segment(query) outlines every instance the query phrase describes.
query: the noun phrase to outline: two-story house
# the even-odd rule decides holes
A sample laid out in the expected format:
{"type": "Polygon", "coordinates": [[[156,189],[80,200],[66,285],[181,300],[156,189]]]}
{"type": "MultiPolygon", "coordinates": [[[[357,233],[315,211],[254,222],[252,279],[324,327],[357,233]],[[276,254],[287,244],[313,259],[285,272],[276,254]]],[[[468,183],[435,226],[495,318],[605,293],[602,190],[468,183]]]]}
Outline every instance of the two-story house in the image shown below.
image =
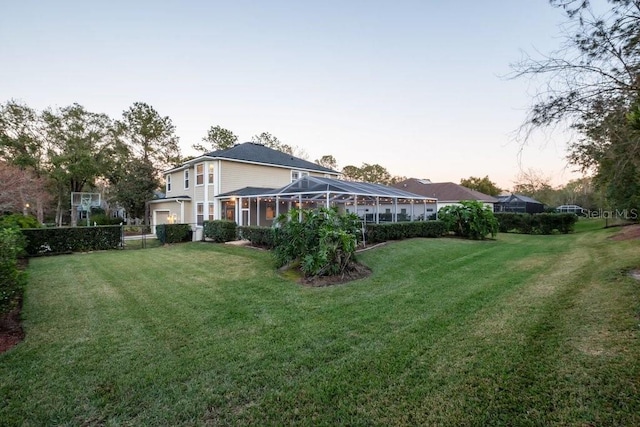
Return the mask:
{"type": "MultiPolygon", "coordinates": [[[[152,200],[150,206],[152,225],[168,223],[189,223],[197,229],[207,220],[229,219],[240,225],[271,225],[276,217],[294,207],[311,208],[322,206],[337,206],[344,212],[354,212],[364,217],[366,221],[380,222],[389,209],[382,210],[381,206],[388,204],[392,206],[409,206],[402,218],[410,220],[426,217],[427,205],[437,202],[432,198],[426,197],[378,184],[342,181],[338,179],[340,173],[300,158],[272,149],[260,144],[247,142],[228,149],[212,152],[188,161],[179,167],[165,171],[165,198],[152,200]]],[[[387,220],[399,220],[399,216],[394,213],[387,220]]]]}
{"type": "MultiPolygon", "coordinates": [[[[200,225],[206,220],[223,219],[235,220],[241,224],[240,216],[242,207],[237,207],[238,196],[251,191],[259,193],[284,186],[304,176],[315,176],[337,178],[341,173],[305,160],[267,147],[260,144],[247,142],[228,149],[211,152],[188,161],[179,167],[165,171],[165,198],[151,201],[150,206],[152,224],[175,223],[186,223],[200,225]],[[243,190],[238,194],[232,194],[238,190],[243,190]]],[[[268,209],[264,209],[265,220],[268,209]]]]}

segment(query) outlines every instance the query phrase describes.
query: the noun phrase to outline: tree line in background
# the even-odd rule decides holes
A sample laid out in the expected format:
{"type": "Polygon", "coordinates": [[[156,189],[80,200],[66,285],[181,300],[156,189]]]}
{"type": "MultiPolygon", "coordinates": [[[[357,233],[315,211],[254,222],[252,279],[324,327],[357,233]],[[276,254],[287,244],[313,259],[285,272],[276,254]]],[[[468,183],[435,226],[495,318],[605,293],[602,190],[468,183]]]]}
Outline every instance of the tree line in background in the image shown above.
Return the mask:
{"type": "MultiPolygon", "coordinates": [[[[37,111],[24,104],[11,100],[0,106],[0,175],[3,179],[0,207],[3,212],[35,212],[39,222],[44,222],[46,213],[60,226],[69,210],[71,192],[106,192],[109,198],[127,210],[131,216],[144,217],[145,202],[150,200],[159,185],[161,169],[180,161],[180,151],[174,125],[168,117],[162,116],[148,104],[137,102],[123,112],[120,119],[115,120],[105,114],[95,113],[76,103],[66,107],[37,111]]],[[[71,212],[71,221],[74,226],[78,212],[71,212]]]]}
{"type": "MultiPolygon", "coordinates": [[[[70,212],[71,192],[100,192],[110,204],[124,208],[130,218],[145,218],[146,203],[161,189],[162,171],[188,160],[181,152],[175,126],[169,116],[163,116],[151,106],[142,102],[137,102],[123,112],[120,118],[114,119],[105,114],[92,112],[76,103],[66,107],[38,111],[19,101],[10,100],[0,106],[0,213],[34,213],[40,223],[47,221],[60,225],[69,220],[72,226],[77,224],[78,210],[70,212]]],[[[233,147],[239,138],[231,131],[218,126],[212,126],[200,143],[192,147],[201,154],[233,147]]],[[[387,184],[404,178],[392,177],[383,166],[364,163],[361,167],[347,166],[342,169],[347,179],[387,184]]],[[[270,133],[264,132],[252,137],[250,141],[302,158],[308,157],[303,149],[286,144],[270,133]]],[[[337,162],[332,155],[326,155],[315,161],[320,165],[337,170],[337,162]]]]}

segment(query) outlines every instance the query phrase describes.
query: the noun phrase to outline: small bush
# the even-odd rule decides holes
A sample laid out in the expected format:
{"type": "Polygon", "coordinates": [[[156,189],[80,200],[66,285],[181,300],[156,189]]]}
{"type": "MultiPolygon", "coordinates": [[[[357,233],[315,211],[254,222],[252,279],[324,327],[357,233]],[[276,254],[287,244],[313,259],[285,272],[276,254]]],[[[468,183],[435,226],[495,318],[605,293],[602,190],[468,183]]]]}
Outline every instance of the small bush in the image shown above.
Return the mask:
{"type": "Polygon", "coordinates": [[[0,314],[3,314],[13,309],[22,294],[26,279],[25,273],[18,268],[17,260],[24,250],[25,242],[23,235],[17,227],[5,227],[0,229],[0,314]]]}
{"type": "Polygon", "coordinates": [[[156,226],[156,235],[161,244],[168,244],[186,242],[192,241],[193,233],[189,224],[161,224],[156,226]]]}
{"type": "Polygon", "coordinates": [[[7,227],[30,228],[38,228],[42,226],[35,217],[28,215],[27,216],[20,214],[10,214],[8,215],[0,216],[0,227],[7,227]]]}
{"type": "Polygon", "coordinates": [[[273,248],[275,244],[274,237],[274,229],[270,227],[244,226],[238,228],[238,234],[240,238],[245,239],[250,241],[252,245],[261,247],[266,248],[273,248]]]}
{"type": "Polygon", "coordinates": [[[344,273],[355,260],[355,252],[360,232],[360,219],[354,214],[339,215],[336,209],[321,208],[315,211],[309,210],[294,209],[276,218],[274,233],[275,242],[274,253],[278,267],[290,264],[299,264],[304,277],[329,276],[344,273]]]}
{"type": "Polygon", "coordinates": [[[204,221],[204,237],[212,239],[214,242],[221,243],[237,240],[237,225],[234,221],[224,220],[214,220],[212,221],[204,221]]]}
{"type": "Polygon", "coordinates": [[[491,208],[477,201],[461,201],[459,205],[452,205],[441,208],[438,213],[438,217],[444,222],[447,231],[452,232],[459,236],[476,240],[480,240],[485,239],[488,234],[495,238],[499,228],[497,219],[495,217],[491,208]]]}

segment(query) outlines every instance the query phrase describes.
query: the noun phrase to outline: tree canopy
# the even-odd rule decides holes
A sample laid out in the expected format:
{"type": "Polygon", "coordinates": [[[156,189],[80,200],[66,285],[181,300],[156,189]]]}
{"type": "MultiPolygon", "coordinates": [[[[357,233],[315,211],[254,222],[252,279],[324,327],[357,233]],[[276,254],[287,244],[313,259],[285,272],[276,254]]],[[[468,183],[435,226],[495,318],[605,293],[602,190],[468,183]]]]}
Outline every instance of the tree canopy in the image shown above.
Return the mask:
{"type": "Polygon", "coordinates": [[[233,132],[218,125],[214,126],[211,126],[206,136],[201,139],[207,145],[199,144],[195,144],[191,147],[203,154],[205,154],[212,151],[223,150],[233,147],[239,139],[233,132]]]}
{"type": "Polygon", "coordinates": [[[499,195],[503,190],[500,188],[486,176],[482,178],[470,176],[469,178],[461,179],[460,184],[461,185],[468,188],[488,195],[495,196],[499,195]]]}
{"type": "Polygon", "coordinates": [[[603,189],[610,203],[620,207],[639,207],[638,198],[640,162],[640,132],[634,125],[634,117],[640,102],[640,2],[632,0],[607,0],[607,9],[602,12],[587,0],[550,0],[551,5],[563,11],[567,19],[566,31],[560,49],[540,58],[527,56],[513,66],[515,77],[530,77],[544,81],[535,97],[523,126],[527,138],[534,129],[566,123],[579,137],[569,145],[568,161],[586,173],[593,173],[596,185],[603,189]]]}

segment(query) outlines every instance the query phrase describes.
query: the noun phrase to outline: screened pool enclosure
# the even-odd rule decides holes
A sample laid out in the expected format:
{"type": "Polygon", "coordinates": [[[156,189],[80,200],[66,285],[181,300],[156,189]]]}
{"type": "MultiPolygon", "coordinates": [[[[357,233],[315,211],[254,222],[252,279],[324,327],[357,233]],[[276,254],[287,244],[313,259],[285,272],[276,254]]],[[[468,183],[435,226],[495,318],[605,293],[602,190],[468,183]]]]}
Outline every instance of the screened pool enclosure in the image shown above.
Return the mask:
{"type": "Polygon", "coordinates": [[[321,207],[336,208],[342,213],[356,213],[363,221],[376,223],[424,220],[435,217],[437,200],[379,184],[347,181],[313,176],[305,176],[284,187],[277,189],[247,187],[231,192],[219,195],[224,219],[235,220],[239,226],[270,226],[275,218],[293,208],[316,209],[321,207]]]}

